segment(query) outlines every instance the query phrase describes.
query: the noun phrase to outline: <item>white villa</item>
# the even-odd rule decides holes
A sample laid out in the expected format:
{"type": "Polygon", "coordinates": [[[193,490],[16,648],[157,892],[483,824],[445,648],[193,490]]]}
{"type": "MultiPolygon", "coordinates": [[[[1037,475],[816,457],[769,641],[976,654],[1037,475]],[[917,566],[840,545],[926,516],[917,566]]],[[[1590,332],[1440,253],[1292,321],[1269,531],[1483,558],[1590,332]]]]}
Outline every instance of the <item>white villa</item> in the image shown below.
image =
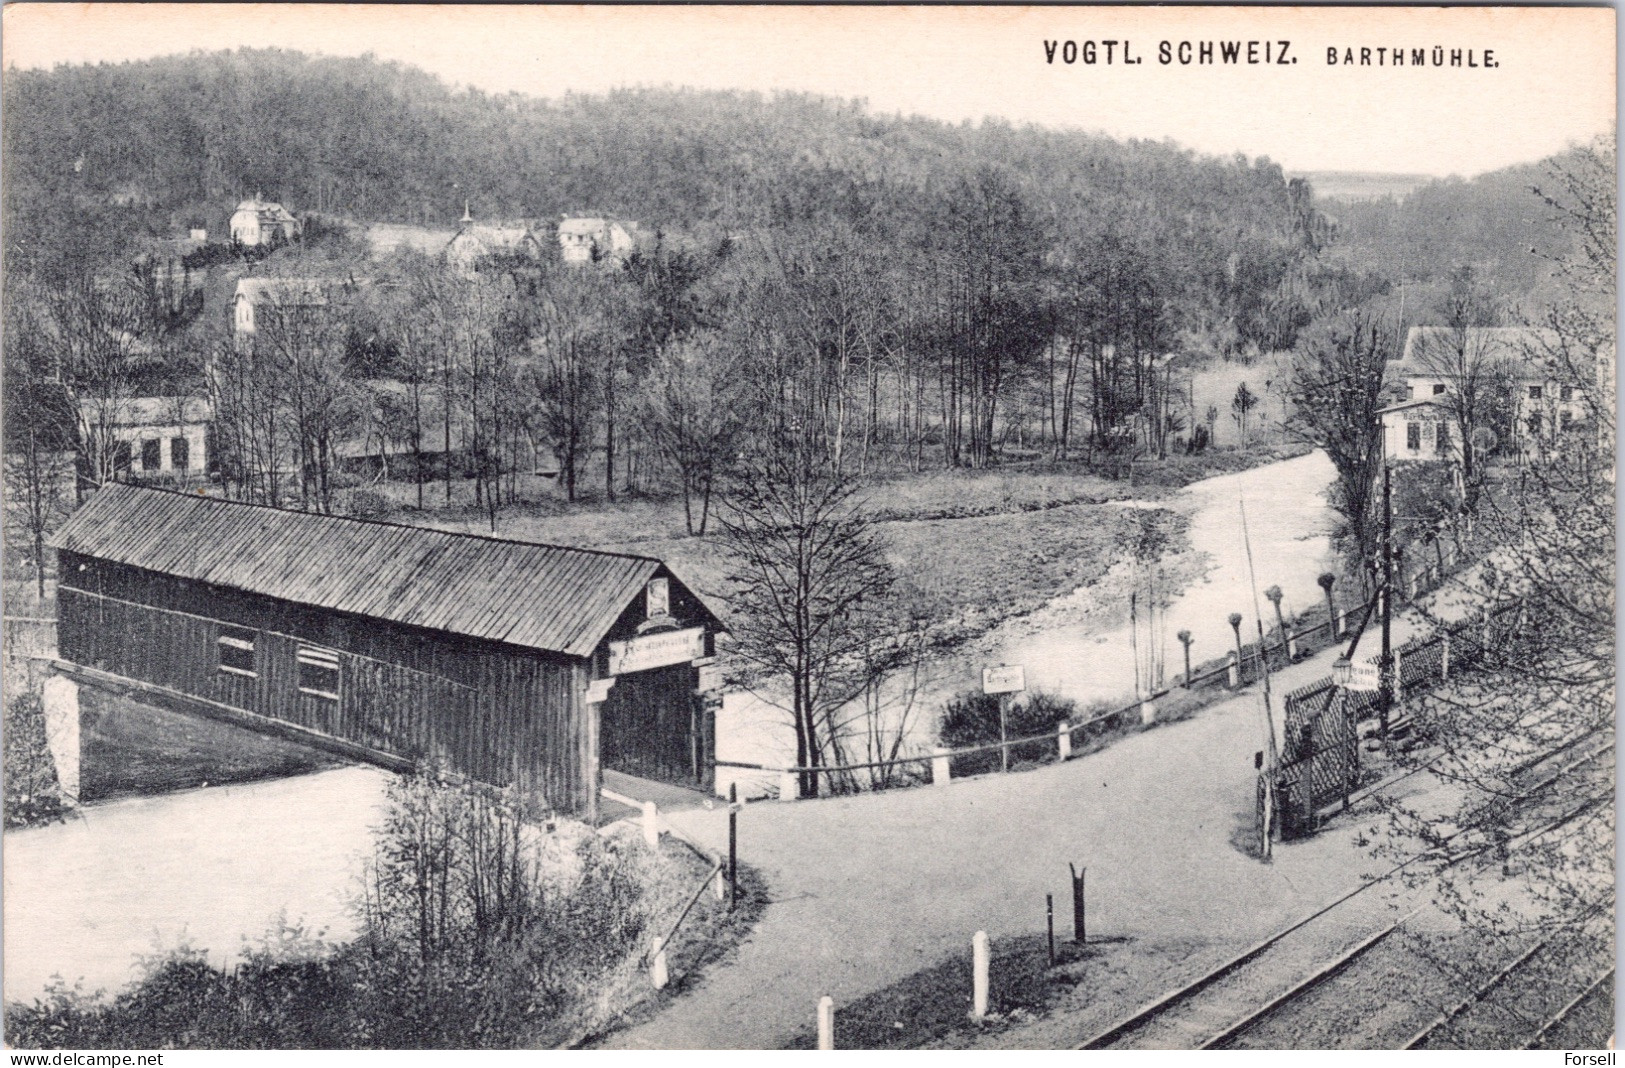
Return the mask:
{"type": "Polygon", "coordinates": [[[1584,390],[1571,380],[1559,381],[1552,369],[1544,365],[1542,354],[1552,351],[1557,339],[1550,331],[1520,327],[1451,328],[1430,326],[1409,329],[1402,360],[1393,370],[1405,385],[1405,400],[1381,410],[1386,460],[1460,460],[1452,400],[1465,373],[1481,375],[1496,388],[1510,388],[1512,441],[1506,444],[1515,455],[1553,446],[1590,420],[1584,390]]]}

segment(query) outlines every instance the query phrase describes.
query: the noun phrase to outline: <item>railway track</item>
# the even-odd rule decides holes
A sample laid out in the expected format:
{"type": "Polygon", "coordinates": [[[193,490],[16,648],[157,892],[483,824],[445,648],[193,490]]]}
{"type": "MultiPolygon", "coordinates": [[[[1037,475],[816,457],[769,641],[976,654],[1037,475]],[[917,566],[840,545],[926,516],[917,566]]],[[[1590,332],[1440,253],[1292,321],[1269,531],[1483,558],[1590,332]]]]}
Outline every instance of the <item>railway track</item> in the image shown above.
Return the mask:
{"type": "Polygon", "coordinates": [[[1332,912],[1356,895],[1352,892],[1264,940],[1150,1004],[1079,1046],[1083,1049],[1128,1048],[1211,1048],[1222,1045],[1254,1022],[1337,975],[1399,931],[1415,912],[1368,933],[1370,924],[1353,923],[1347,915],[1334,916],[1332,912]]]}
{"type": "Polygon", "coordinates": [[[1521,1049],[1554,1048],[1561,1049],[1596,1045],[1596,1035],[1581,1035],[1573,1037],[1590,1040],[1577,1043],[1550,1040],[1559,1037],[1561,1029],[1573,1019],[1579,1009],[1590,1003],[1601,1002],[1599,1007],[1605,1020],[1611,1022],[1612,1017],[1614,968],[1610,967],[1561,1008],[1523,1045],[1521,1049]]]}
{"type": "MultiPolygon", "coordinates": [[[[1394,938],[1421,909],[1389,924],[1373,923],[1368,909],[1364,924],[1337,912],[1359,895],[1429,856],[1452,865],[1484,853],[1484,845],[1452,855],[1442,849],[1418,856],[1349,891],[1319,909],[1161,997],[1083,1043],[1079,1048],[1213,1048],[1254,1045],[1270,1048],[1304,1034],[1292,1021],[1341,977],[1364,978],[1376,998],[1373,1015],[1335,1034],[1381,1048],[1444,1048],[1457,1044],[1465,1021],[1478,1012],[1500,1012],[1499,1023],[1507,1022],[1498,992],[1515,992],[1542,955],[1557,956],[1568,946],[1557,933],[1518,954],[1468,996],[1424,1025],[1421,1015],[1450,996],[1437,988],[1447,978],[1418,979],[1414,990],[1403,990],[1407,976],[1424,976],[1433,966],[1394,938]]],[[[1615,750],[1611,732],[1594,731],[1523,763],[1515,777],[1535,776],[1533,783],[1518,783],[1518,799],[1534,798],[1575,768],[1615,750]],[[1544,767],[1565,754],[1568,758],[1554,771],[1544,767]]],[[[1573,1015],[1611,985],[1611,970],[1584,988],[1540,1027],[1531,1044],[1560,1031],[1573,1015]]],[[[1564,825],[1590,809],[1585,805],[1517,837],[1527,839],[1564,825]]]]}

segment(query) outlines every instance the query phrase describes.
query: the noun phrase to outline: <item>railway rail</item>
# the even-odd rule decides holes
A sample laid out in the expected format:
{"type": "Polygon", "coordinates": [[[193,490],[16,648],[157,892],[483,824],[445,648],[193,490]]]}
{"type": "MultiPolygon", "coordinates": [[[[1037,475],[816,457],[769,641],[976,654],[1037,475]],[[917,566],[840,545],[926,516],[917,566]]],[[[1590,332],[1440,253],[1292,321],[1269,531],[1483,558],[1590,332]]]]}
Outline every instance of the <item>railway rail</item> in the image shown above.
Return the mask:
{"type": "MultiPolygon", "coordinates": [[[[1454,853],[1447,852],[1451,838],[1437,848],[1417,855],[1334,899],[1327,904],[1159,998],[1081,1044],[1078,1048],[1214,1048],[1238,1044],[1279,1023],[1306,999],[1371,958],[1422,909],[1371,931],[1372,923],[1351,937],[1346,920],[1333,914],[1360,895],[1416,863],[1431,858],[1449,866],[1483,854],[1493,846],[1480,844],[1454,853]]],[[[1419,1028],[1415,1019],[1387,1025],[1395,1033],[1391,1048],[1415,1048],[1442,1043],[1450,1027],[1476,1006],[1481,1005],[1542,954],[1554,951],[1560,931],[1525,950],[1456,1005],[1419,1028]]],[[[1519,784],[1514,800],[1532,799],[1575,768],[1615,750],[1610,731],[1599,746],[1584,744],[1602,732],[1599,728],[1522,763],[1513,775],[1517,779],[1578,748],[1581,752],[1530,785],[1519,784]]],[[[1534,1043],[1553,1032],[1612,977],[1611,969],[1568,1002],[1528,1041],[1534,1043]]],[[[1514,837],[1526,843],[1595,809],[1589,802],[1514,837]]],[[[1373,968],[1393,967],[1393,962],[1372,963],[1373,968]]]]}

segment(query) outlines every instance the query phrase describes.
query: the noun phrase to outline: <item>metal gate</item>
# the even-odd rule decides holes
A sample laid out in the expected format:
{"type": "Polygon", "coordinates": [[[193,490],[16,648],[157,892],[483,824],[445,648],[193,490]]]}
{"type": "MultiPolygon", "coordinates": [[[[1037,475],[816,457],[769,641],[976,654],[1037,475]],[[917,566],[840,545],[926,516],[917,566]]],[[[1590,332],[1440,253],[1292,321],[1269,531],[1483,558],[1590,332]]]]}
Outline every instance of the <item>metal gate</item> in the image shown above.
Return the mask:
{"type": "Polygon", "coordinates": [[[1359,781],[1359,745],[1356,725],[1362,706],[1348,691],[1337,687],[1328,680],[1322,680],[1286,695],[1281,757],[1276,776],[1276,818],[1284,840],[1313,833],[1317,810],[1338,802],[1346,803],[1359,781]]]}

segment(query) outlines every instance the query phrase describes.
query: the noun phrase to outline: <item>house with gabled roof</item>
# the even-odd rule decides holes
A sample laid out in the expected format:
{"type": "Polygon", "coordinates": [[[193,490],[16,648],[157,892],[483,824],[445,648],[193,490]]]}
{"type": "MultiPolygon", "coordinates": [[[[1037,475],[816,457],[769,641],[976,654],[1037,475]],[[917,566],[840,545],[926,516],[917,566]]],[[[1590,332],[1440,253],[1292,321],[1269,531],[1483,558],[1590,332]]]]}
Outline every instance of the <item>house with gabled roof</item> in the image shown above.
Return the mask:
{"type": "Polygon", "coordinates": [[[557,234],[562,257],[566,263],[585,263],[609,261],[623,261],[638,249],[640,236],[638,224],[610,215],[586,213],[562,216],[557,229],[557,234]]]}
{"type": "Polygon", "coordinates": [[[489,223],[476,222],[466,207],[457,232],[446,245],[443,254],[448,264],[464,274],[471,274],[485,261],[498,257],[510,257],[533,262],[541,261],[543,248],[527,222],[489,223]]]}
{"type": "Polygon", "coordinates": [[[257,195],[239,203],[230,218],[229,229],[232,241],[247,246],[272,245],[297,239],[302,228],[298,219],[279,203],[263,200],[257,195]]]}
{"type": "Polygon", "coordinates": [[[1570,434],[1590,423],[1588,401],[1591,372],[1586,368],[1566,373],[1553,362],[1561,341],[1552,330],[1532,327],[1477,327],[1415,326],[1408,331],[1401,361],[1388,367],[1388,376],[1403,385],[1405,399],[1381,411],[1387,460],[1460,460],[1461,443],[1453,439],[1457,399],[1465,388],[1499,391],[1482,402],[1506,410],[1511,441],[1504,443],[1511,454],[1522,455],[1537,449],[1560,447],[1570,434]]]}

